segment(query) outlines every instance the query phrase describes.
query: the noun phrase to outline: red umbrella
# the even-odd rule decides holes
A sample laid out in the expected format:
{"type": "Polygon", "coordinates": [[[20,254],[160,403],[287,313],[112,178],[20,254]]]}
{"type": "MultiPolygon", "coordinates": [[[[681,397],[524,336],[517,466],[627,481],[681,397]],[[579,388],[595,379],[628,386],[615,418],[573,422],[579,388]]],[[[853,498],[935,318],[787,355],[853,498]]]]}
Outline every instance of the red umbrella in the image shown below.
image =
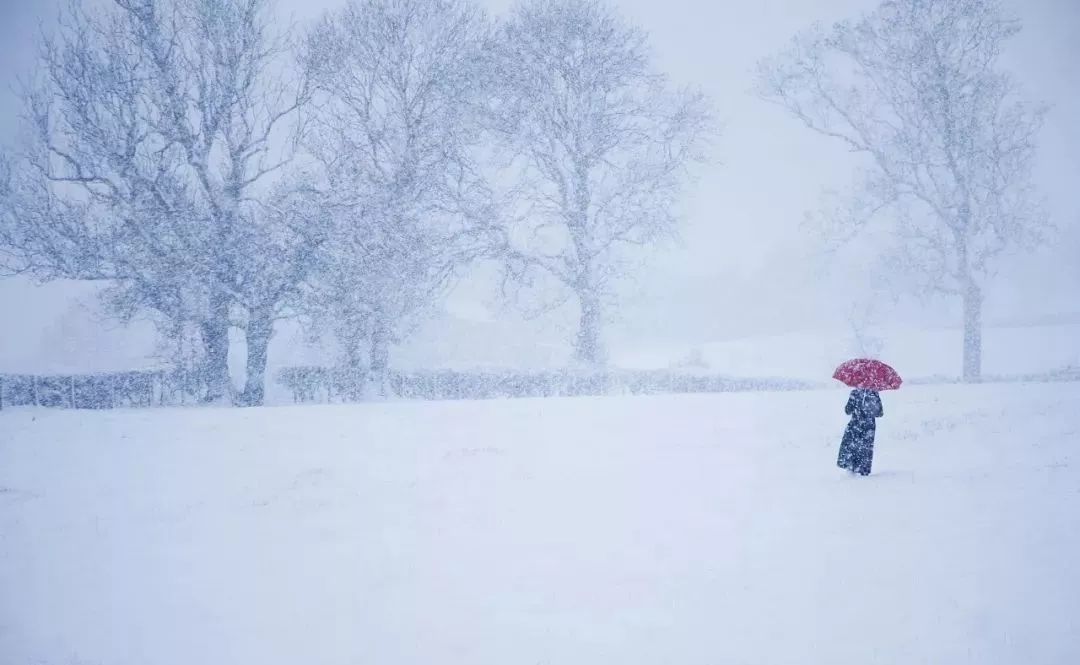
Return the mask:
{"type": "Polygon", "coordinates": [[[902,383],[902,379],[895,369],[880,361],[871,359],[854,359],[841,364],[834,373],[833,378],[838,380],[853,388],[865,389],[878,391],[898,389],[902,383]]]}

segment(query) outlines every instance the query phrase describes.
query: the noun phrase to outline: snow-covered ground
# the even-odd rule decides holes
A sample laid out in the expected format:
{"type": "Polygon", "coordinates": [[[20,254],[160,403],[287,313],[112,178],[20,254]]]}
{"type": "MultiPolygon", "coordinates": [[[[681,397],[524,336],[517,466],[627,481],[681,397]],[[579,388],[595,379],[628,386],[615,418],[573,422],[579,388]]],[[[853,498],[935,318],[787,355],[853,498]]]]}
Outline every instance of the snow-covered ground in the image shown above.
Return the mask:
{"type": "Polygon", "coordinates": [[[385,404],[228,410],[215,409],[84,412],[21,410],[0,412],[0,663],[53,665],[538,664],[900,664],[1059,665],[1080,662],[1080,384],[912,388],[886,395],[873,477],[852,479],[833,466],[843,424],[844,392],[385,404]]]}

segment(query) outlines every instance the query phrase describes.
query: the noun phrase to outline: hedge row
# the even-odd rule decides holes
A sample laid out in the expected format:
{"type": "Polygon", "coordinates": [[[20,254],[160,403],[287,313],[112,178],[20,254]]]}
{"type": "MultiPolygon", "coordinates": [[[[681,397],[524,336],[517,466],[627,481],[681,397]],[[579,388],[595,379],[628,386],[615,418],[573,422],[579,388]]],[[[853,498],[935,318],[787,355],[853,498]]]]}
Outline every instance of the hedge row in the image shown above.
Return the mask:
{"type": "MultiPolygon", "coordinates": [[[[587,372],[439,371],[391,372],[387,377],[387,392],[399,398],[433,400],[509,398],[627,394],[633,395],[726,392],[761,390],[779,391],[809,389],[817,386],[805,382],[781,379],[743,379],[717,375],[661,370],[618,370],[587,372]]],[[[293,401],[298,403],[313,402],[354,401],[371,392],[364,387],[370,377],[362,372],[350,372],[320,367],[289,367],[277,372],[276,381],[291,392],[293,401]]]]}

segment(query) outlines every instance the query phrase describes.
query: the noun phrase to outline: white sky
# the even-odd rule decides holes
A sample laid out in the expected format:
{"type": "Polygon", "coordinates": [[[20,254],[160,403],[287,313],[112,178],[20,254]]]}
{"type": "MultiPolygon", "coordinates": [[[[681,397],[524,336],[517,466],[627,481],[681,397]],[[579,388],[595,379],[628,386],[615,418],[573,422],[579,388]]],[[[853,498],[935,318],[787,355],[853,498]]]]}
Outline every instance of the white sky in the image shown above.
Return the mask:
{"type": "MultiPolygon", "coordinates": [[[[710,94],[726,127],[716,146],[717,163],[706,168],[687,196],[687,218],[681,246],[660,251],[633,291],[620,321],[613,326],[611,338],[632,343],[698,342],[709,339],[826,326],[844,312],[860,287],[858,274],[822,275],[817,269],[814,240],[799,229],[806,210],[815,208],[823,187],[843,187],[851,177],[851,159],[839,146],[808,131],[779,110],[750,95],[755,60],[782,47],[793,34],[816,20],[828,23],[874,7],[874,0],[664,0],[623,0],[615,3],[630,20],[649,29],[658,65],[678,83],[698,84],[710,94]]],[[[1054,106],[1043,135],[1036,182],[1048,199],[1053,218],[1063,230],[1062,240],[1039,256],[1017,260],[1006,266],[988,302],[989,319],[1028,318],[1047,313],[1080,313],[1080,261],[1080,90],[1080,3],[1076,0],[1007,0],[1008,5],[1023,21],[1026,29],[1011,43],[1005,59],[1024,85],[1028,96],[1054,106]]],[[[0,99],[0,140],[9,140],[15,130],[17,106],[10,88],[32,63],[37,24],[55,16],[56,0],[0,0],[0,75],[6,84],[0,99]]],[[[0,312],[21,312],[21,326],[8,343],[36,344],[37,330],[66,311],[67,287],[38,290],[23,281],[0,281],[0,312]]],[[[907,323],[941,323],[950,310],[949,303],[908,303],[892,312],[893,318],[907,323]]],[[[325,10],[343,4],[338,0],[279,0],[278,8],[304,25],[325,10]]],[[[466,286],[455,296],[458,301],[474,299],[477,289],[466,286]]],[[[496,14],[511,4],[501,0],[482,2],[496,14]]]]}

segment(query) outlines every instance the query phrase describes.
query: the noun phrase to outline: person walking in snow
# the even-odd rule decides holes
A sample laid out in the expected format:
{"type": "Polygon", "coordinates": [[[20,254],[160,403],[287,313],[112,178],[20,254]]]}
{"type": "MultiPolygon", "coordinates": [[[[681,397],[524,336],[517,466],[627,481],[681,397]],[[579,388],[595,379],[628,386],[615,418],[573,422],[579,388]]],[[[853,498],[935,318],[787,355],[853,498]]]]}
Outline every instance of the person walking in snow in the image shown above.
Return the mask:
{"type": "Polygon", "coordinates": [[[873,449],[876,430],[876,419],[883,416],[883,408],[879,393],[873,390],[863,389],[855,389],[851,393],[844,412],[851,417],[844,434],[840,448],[837,464],[840,468],[846,469],[863,476],[870,475],[873,456],[873,449]]]}

